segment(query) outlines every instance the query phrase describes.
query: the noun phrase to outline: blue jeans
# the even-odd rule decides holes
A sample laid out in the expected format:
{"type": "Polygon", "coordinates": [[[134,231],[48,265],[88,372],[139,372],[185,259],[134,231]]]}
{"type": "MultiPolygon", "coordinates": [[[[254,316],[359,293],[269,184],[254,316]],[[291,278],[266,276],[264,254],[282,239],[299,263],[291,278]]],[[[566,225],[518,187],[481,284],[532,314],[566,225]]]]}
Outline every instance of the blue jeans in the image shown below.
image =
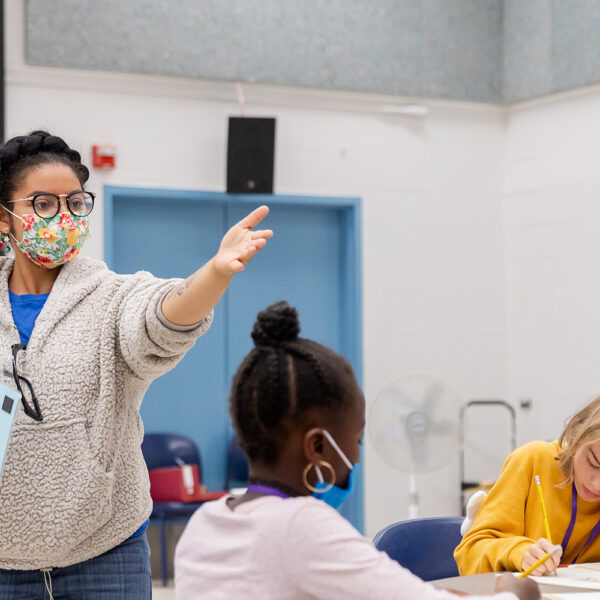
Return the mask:
{"type": "Polygon", "coordinates": [[[150,551],[145,533],[137,537],[130,538],[102,555],[86,561],[66,567],[52,569],[44,580],[44,573],[38,570],[0,570],[0,599],[21,600],[48,600],[50,596],[47,587],[48,575],[51,579],[52,597],[56,600],[150,600],[152,596],[152,588],[150,566],[150,551]]]}

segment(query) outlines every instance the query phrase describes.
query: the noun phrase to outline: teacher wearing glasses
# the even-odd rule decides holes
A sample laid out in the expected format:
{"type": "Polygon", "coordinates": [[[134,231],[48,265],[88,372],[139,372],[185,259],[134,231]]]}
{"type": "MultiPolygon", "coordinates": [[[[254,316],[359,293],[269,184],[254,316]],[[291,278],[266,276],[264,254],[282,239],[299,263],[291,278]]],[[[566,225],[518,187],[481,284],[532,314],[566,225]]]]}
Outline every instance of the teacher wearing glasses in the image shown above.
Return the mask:
{"type": "Polygon", "coordinates": [[[36,130],[29,135],[15,137],[0,147],[0,244],[12,247],[7,257],[0,258],[0,383],[21,391],[22,403],[15,416],[0,482],[0,598],[25,599],[145,600],[151,598],[149,551],[145,533],[152,506],[147,473],[140,447],[144,432],[138,409],[151,381],[174,367],[211,324],[212,310],[234,276],[264,245],[273,232],[252,230],[268,214],[267,207],[258,208],[226,233],[215,256],[186,280],[162,280],[144,272],[124,276],[110,271],[103,262],[78,255],[90,232],[88,218],[94,207],[95,194],[84,189],[89,173],[76,153],[61,138],[36,130]]]}

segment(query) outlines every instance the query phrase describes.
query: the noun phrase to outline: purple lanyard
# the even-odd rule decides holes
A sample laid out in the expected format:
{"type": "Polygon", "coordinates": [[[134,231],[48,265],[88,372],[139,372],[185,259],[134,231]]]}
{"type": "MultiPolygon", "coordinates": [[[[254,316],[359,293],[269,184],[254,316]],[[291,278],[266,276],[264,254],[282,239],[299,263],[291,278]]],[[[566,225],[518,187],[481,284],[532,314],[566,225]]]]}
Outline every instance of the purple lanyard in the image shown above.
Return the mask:
{"type": "MultiPolygon", "coordinates": [[[[563,551],[563,555],[564,555],[575,525],[577,513],[577,494],[574,482],[572,485],[572,513],[571,520],[561,544],[563,551]]],[[[600,519],[593,529],[584,546],[573,560],[571,564],[574,564],[585,549],[589,546],[599,533],[600,529],[600,519]]]]}
{"type": "Polygon", "coordinates": [[[250,484],[247,488],[246,493],[255,493],[275,496],[283,498],[289,498],[290,496],[284,492],[276,488],[268,486],[257,484],[250,484]]]}

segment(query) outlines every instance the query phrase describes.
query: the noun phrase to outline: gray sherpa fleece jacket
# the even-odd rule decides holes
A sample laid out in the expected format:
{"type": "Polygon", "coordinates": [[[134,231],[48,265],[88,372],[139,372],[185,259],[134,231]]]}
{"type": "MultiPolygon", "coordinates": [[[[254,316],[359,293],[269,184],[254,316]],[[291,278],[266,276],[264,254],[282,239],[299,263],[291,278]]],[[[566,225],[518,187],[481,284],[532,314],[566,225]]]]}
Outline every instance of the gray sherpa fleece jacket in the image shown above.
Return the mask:
{"type": "MultiPolygon", "coordinates": [[[[138,410],[150,381],[174,367],[210,325],[212,314],[190,331],[175,331],[159,318],[159,305],[164,295],[178,280],[160,280],[145,272],[123,276],[109,271],[104,263],[80,256],[63,266],[36,324],[26,351],[19,353],[19,372],[32,382],[44,419],[38,423],[26,415],[19,403],[0,484],[0,569],[35,569],[67,566],[100,555],[126,539],[147,519],[152,509],[148,475],[140,447],[144,432],[138,410]]],[[[8,278],[12,270],[13,259],[0,258],[0,382],[14,387],[14,381],[3,372],[12,370],[11,345],[20,341],[9,303],[8,278]]]]}

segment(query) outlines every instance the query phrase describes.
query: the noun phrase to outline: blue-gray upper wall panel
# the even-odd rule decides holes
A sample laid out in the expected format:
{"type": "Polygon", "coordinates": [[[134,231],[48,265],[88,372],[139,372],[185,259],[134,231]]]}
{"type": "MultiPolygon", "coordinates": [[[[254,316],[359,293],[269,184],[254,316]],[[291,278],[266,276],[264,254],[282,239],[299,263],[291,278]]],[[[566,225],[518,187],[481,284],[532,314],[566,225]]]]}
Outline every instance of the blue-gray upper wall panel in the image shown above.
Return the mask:
{"type": "Polygon", "coordinates": [[[600,1],[593,0],[505,0],[505,14],[504,37],[505,44],[504,83],[504,97],[506,102],[514,102],[565,90],[600,83],[600,1]]]}
{"type": "Polygon", "coordinates": [[[500,102],[502,98],[503,7],[501,2],[495,2],[476,0],[421,0],[422,11],[423,59],[423,76],[427,86],[424,95],[429,97],[462,99],[479,101],[500,102]]]}
{"type": "Polygon", "coordinates": [[[505,6],[505,24],[504,83],[504,97],[506,101],[518,100],[551,93],[553,88],[552,71],[548,68],[552,54],[552,11],[548,0],[507,0],[505,6]]]}
{"type": "Polygon", "coordinates": [[[221,80],[226,80],[489,102],[500,102],[502,98],[503,0],[301,0],[139,0],[27,0],[26,39],[26,57],[29,64],[89,69],[98,69],[221,80]]]}
{"type": "Polygon", "coordinates": [[[553,38],[551,64],[553,68],[554,86],[556,91],[597,83],[600,79],[600,2],[596,0],[579,0],[566,2],[553,0],[552,25],[553,38]]]}

